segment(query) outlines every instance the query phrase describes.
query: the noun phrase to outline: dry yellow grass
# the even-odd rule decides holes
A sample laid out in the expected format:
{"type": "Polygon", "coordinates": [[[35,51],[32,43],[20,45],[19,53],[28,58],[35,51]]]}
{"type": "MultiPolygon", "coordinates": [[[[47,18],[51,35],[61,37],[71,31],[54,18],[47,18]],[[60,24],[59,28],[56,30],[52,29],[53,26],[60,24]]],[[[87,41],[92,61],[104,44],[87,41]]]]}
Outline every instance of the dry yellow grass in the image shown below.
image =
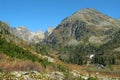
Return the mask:
{"type": "Polygon", "coordinates": [[[25,60],[15,59],[9,57],[2,53],[0,53],[0,71],[10,72],[11,71],[26,71],[33,70],[40,71],[44,70],[41,64],[37,62],[33,62],[29,60],[25,60]]]}

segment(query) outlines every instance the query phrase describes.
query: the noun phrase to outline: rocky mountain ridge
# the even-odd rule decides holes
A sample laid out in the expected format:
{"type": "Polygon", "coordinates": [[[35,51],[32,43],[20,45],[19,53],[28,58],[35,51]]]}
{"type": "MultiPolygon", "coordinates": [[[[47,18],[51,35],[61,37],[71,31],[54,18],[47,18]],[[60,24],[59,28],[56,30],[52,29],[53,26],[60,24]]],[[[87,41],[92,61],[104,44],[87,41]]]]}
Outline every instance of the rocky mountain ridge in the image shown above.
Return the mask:
{"type": "Polygon", "coordinates": [[[11,33],[15,35],[16,36],[17,36],[22,39],[28,42],[29,43],[35,43],[35,44],[40,42],[44,40],[42,39],[44,39],[50,35],[54,29],[54,28],[51,27],[47,29],[47,31],[45,33],[40,30],[39,30],[36,32],[32,32],[23,26],[20,26],[16,28],[11,28],[11,33]]]}

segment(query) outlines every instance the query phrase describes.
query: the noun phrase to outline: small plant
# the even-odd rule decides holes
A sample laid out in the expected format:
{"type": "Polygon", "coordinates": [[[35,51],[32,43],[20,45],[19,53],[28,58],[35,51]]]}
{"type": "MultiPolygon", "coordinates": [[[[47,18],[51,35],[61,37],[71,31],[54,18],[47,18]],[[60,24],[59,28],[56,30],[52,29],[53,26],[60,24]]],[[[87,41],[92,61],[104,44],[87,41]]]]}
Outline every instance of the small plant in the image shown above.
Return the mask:
{"type": "Polygon", "coordinates": [[[97,78],[89,77],[88,80],[99,80],[97,78]]]}

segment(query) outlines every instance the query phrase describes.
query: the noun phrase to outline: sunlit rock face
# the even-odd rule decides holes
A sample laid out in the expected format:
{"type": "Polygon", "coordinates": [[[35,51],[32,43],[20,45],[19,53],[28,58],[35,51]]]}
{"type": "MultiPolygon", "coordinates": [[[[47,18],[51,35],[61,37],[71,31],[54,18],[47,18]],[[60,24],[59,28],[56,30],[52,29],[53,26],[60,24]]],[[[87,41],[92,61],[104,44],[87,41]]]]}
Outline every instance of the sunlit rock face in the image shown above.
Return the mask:
{"type": "Polygon", "coordinates": [[[87,43],[97,44],[101,45],[108,41],[108,36],[112,34],[119,29],[120,29],[120,25],[119,21],[104,14],[103,14],[100,12],[96,10],[89,8],[85,8],[87,9],[83,9],[76,12],[70,16],[65,18],[53,31],[49,37],[48,35],[48,38],[46,40],[47,43],[50,43],[54,45],[58,45],[59,44],[65,46],[67,44],[69,44],[70,45],[71,40],[72,40],[76,41],[71,44],[71,45],[75,45],[80,43],[84,43],[84,41],[87,43]]]}

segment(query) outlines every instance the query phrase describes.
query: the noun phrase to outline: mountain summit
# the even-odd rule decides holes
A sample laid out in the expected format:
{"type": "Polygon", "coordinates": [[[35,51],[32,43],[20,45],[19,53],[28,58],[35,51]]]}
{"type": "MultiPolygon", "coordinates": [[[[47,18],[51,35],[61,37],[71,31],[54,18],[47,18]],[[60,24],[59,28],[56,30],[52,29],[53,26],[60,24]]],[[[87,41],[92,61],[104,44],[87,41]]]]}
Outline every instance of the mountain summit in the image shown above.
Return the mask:
{"type": "Polygon", "coordinates": [[[69,17],[68,17],[64,20],[62,21],[64,22],[68,22],[66,21],[71,22],[73,22],[77,20],[79,21],[83,21],[89,24],[93,24],[106,25],[110,25],[111,22],[115,22],[116,21],[112,18],[107,16],[96,10],[89,8],[85,8],[87,9],[83,9],[76,12],[69,17]]]}

